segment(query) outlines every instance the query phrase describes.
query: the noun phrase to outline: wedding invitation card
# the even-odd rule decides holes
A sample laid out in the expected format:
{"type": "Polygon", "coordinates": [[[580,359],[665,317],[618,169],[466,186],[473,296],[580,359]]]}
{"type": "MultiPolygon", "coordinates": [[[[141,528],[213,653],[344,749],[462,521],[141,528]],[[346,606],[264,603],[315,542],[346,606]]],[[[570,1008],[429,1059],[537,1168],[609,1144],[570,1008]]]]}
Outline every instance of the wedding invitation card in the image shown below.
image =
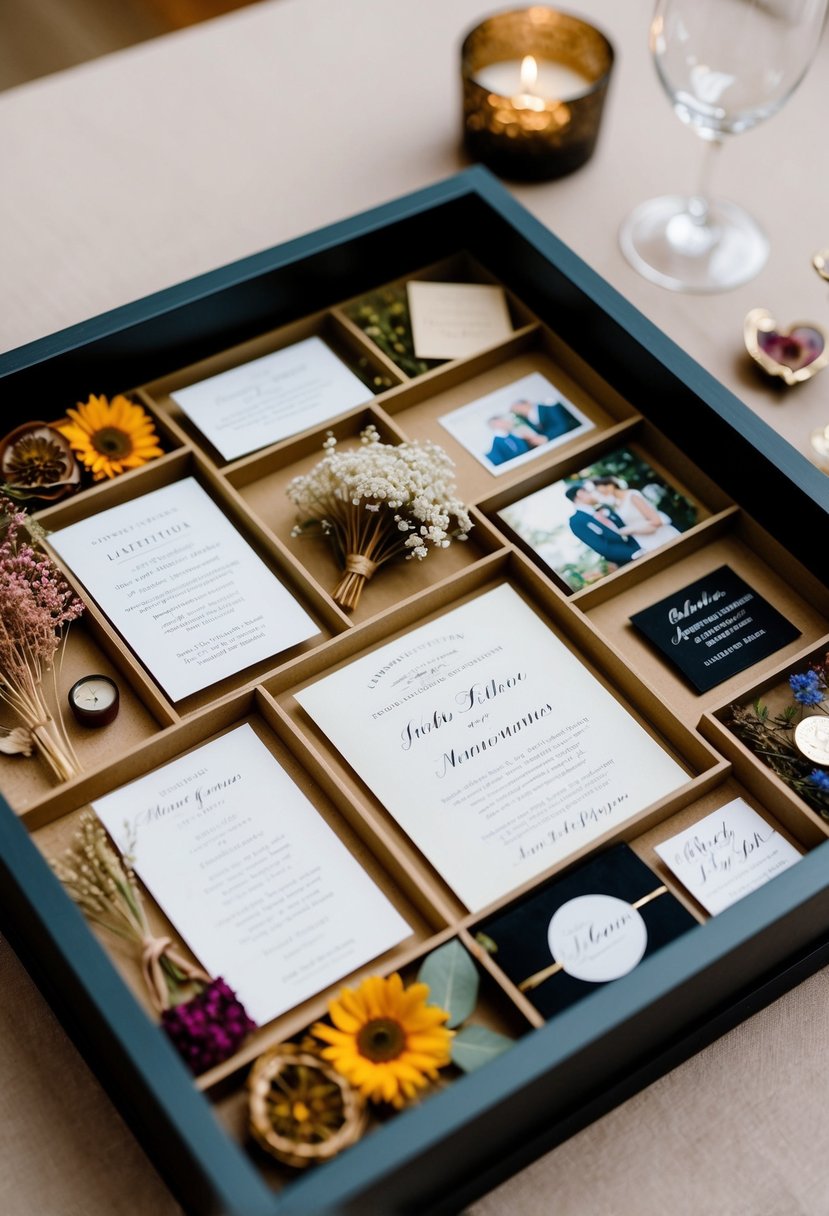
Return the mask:
{"type": "Polygon", "coordinates": [[[581,663],[511,586],[503,584],[338,670],[295,694],[300,704],[469,908],[478,910],[688,781],[686,773],[581,663]]]}
{"type": "Polygon", "coordinates": [[[412,280],[406,284],[415,355],[421,360],[448,360],[470,356],[509,337],[513,331],[505,295],[502,287],[472,283],[450,283],[412,280]]]}
{"type": "Polygon", "coordinates": [[[315,336],[174,392],[171,397],[226,460],[232,460],[320,423],[372,399],[372,393],[333,352],[320,337],[315,336]]]}
{"type": "Polygon", "coordinates": [[[259,661],[275,655],[318,633],[318,626],[256,554],[199,484],[191,477],[72,524],[50,535],[48,541],[73,571],[171,699],[177,701],[259,661]]]}
{"type": "Polygon", "coordinates": [[[441,417],[439,421],[458,443],[495,476],[508,472],[593,429],[595,424],[540,373],[534,372],[441,417]]]}
{"type": "Polygon", "coordinates": [[[699,693],[705,692],[779,650],[800,636],[800,631],[728,566],[725,565],[632,616],[631,623],[665,655],[699,693]]]}
{"type": "Polygon", "coordinates": [[[252,1018],[261,1026],[408,938],[412,931],[247,723],[95,802],[93,808],[121,851],[133,857],[137,874],[207,972],[214,978],[222,977],[234,989],[252,1018]]]}
{"type": "Polygon", "coordinates": [[[715,915],[763,885],[773,877],[797,862],[802,854],[742,799],[737,798],[684,831],[656,846],[655,851],[686,888],[710,914],[715,915]]]}
{"type": "Polygon", "coordinates": [[[620,844],[552,881],[479,926],[479,931],[496,947],[495,962],[547,1019],[594,991],[597,984],[612,982],[633,970],[641,961],[697,924],[693,916],[667,889],[656,874],[626,845],[620,844]]]}

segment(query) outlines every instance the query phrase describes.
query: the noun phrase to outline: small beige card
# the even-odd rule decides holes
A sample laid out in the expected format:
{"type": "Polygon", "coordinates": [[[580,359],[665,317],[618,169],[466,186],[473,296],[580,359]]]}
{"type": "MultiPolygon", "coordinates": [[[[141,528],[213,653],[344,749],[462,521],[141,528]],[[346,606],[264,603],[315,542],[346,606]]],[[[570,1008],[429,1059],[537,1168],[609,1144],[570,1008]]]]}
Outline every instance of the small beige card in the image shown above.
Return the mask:
{"type": "Polygon", "coordinates": [[[453,359],[467,357],[510,336],[513,330],[503,289],[497,286],[419,281],[409,281],[407,287],[415,354],[420,359],[453,359]]]}

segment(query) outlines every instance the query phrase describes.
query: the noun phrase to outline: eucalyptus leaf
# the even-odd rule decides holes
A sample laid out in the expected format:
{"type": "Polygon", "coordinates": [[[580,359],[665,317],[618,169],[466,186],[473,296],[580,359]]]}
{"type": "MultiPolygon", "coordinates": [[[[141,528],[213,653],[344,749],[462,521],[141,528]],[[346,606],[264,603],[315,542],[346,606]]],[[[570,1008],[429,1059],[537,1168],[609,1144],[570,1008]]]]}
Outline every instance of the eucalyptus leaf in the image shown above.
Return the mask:
{"type": "Polygon", "coordinates": [[[482,1026],[472,1024],[465,1027],[456,1033],[452,1041],[451,1050],[452,1061],[465,1072],[474,1071],[513,1046],[513,1040],[503,1035],[482,1026]]]}
{"type": "Polygon", "coordinates": [[[447,1025],[451,1028],[459,1025],[473,1012],[477,1003],[479,984],[478,972],[468,953],[457,940],[452,940],[429,954],[425,959],[418,973],[417,980],[428,985],[430,990],[427,1003],[438,1007],[450,1013],[447,1025]]]}

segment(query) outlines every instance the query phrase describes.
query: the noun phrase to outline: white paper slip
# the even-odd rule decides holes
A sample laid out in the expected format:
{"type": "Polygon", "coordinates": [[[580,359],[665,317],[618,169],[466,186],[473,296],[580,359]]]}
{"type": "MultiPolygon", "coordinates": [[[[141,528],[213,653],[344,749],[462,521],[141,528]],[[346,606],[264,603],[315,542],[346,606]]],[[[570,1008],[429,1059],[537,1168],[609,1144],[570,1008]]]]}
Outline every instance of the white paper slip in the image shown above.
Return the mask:
{"type": "Polygon", "coordinates": [[[710,914],[715,915],[758,888],[800,859],[799,851],[743,800],[737,798],[684,831],[655,846],[655,850],[676,877],[710,914]]]}
{"type": "Polygon", "coordinates": [[[372,399],[372,393],[318,336],[313,336],[283,349],[174,392],[171,397],[226,460],[232,460],[321,423],[372,399]]]}
{"type": "Polygon", "coordinates": [[[285,586],[279,581],[195,480],[188,478],[100,513],[49,535],[49,543],[65,561],[171,699],[177,701],[255,663],[277,655],[318,632],[318,626],[285,586]]]}
{"type": "Polygon", "coordinates": [[[208,973],[214,978],[222,977],[239,996],[253,1020],[263,1025],[409,937],[411,930],[247,723],[99,800],[92,805],[120,850],[133,856],[137,874],[208,973]]]}
{"type": "Polygon", "coordinates": [[[480,909],[624,821],[689,779],[682,769],[584,666],[510,585],[502,585],[358,659],[296,694],[296,699],[470,909],[480,909]]]}
{"type": "Polygon", "coordinates": [[[513,331],[505,295],[502,287],[470,283],[457,284],[414,280],[406,283],[415,355],[421,359],[452,359],[466,357],[508,338],[513,331]]]}

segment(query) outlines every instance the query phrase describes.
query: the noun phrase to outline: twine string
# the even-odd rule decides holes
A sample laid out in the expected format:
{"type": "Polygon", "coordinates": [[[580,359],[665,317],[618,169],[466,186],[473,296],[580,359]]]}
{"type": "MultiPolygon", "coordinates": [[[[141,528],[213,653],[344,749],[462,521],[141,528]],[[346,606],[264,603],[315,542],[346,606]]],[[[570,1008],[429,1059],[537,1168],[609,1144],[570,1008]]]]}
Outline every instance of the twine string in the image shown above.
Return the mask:
{"type": "Polygon", "coordinates": [[[180,952],[174,949],[172,939],[165,936],[160,937],[146,936],[142,942],[141,969],[154,1009],[159,1013],[169,1008],[171,1004],[169,988],[162,965],[163,957],[181,972],[184,979],[203,982],[208,984],[212,981],[204,970],[184,957],[180,952]]]}
{"type": "Polygon", "coordinates": [[[362,554],[356,553],[351,553],[346,556],[345,565],[345,571],[350,574],[355,574],[362,577],[366,580],[370,580],[378,568],[378,564],[362,554]]]}

